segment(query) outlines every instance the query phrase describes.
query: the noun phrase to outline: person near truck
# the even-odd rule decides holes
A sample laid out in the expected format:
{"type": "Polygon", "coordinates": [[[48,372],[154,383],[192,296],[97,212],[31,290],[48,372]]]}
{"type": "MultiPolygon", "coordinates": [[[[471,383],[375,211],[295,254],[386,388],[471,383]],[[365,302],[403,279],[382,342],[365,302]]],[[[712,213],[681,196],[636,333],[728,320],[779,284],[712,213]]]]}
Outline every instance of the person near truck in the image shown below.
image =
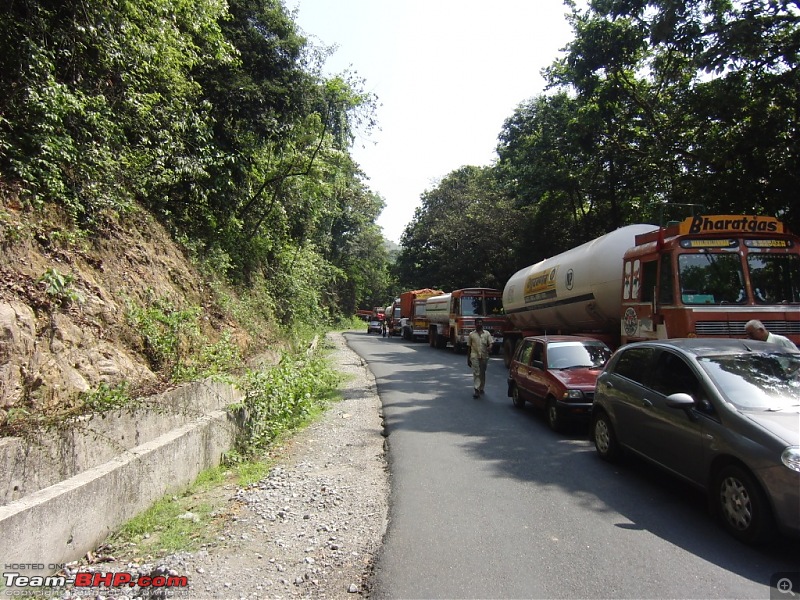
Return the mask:
{"type": "Polygon", "coordinates": [[[768,331],[761,321],[757,320],[749,320],[745,326],[745,331],[748,338],[763,341],[780,345],[788,349],[797,350],[797,346],[789,339],[781,335],[772,333],[768,331]]]}
{"type": "Polygon", "coordinates": [[[484,393],[487,366],[490,352],[493,342],[491,334],[487,331],[483,329],[483,319],[475,318],[475,330],[470,333],[468,338],[467,361],[468,366],[472,368],[473,374],[473,398],[477,398],[484,393]]]}

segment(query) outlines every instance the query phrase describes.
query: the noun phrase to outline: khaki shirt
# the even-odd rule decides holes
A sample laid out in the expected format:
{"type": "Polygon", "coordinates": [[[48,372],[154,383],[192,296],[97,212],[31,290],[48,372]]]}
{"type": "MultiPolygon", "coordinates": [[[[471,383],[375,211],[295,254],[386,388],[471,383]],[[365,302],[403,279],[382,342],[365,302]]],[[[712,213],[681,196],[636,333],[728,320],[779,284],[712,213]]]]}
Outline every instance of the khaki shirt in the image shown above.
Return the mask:
{"type": "Polygon", "coordinates": [[[488,359],[493,341],[491,334],[485,329],[480,334],[477,330],[470,333],[468,342],[470,357],[478,359],[488,359]]]}

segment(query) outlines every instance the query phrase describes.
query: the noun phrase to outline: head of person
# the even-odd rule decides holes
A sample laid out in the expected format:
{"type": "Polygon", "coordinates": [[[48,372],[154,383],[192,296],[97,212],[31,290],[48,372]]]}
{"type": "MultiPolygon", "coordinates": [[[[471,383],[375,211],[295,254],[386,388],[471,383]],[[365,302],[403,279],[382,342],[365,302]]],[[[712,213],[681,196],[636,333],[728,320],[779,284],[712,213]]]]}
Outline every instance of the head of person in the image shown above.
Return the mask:
{"type": "Polygon", "coordinates": [[[475,320],[475,324],[476,330],[481,331],[483,328],[483,319],[479,318],[476,318],[475,320]]]}
{"type": "Polygon", "coordinates": [[[766,341],[769,334],[764,325],[758,320],[749,320],[745,326],[745,331],[748,338],[762,341],[766,341]]]}

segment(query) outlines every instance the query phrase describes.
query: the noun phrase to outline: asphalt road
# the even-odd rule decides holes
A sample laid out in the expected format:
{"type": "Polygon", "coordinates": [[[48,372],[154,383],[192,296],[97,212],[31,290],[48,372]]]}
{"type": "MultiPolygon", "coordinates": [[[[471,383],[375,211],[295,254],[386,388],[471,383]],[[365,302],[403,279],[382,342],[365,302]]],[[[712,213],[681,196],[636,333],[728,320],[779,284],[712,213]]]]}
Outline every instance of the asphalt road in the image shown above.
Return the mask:
{"type": "MultiPolygon", "coordinates": [[[[392,489],[387,536],[377,566],[373,598],[735,598],[770,599],[770,580],[776,573],[800,571],[800,541],[780,540],[768,547],[752,548],[733,540],[709,516],[703,494],[633,458],[613,466],[599,459],[587,437],[589,428],[577,426],[560,435],[549,430],[542,416],[529,405],[522,411],[515,409],[506,394],[506,370],[500,357],[490,360],[485,397],[472,399],[472,382],[465,355],[431,348],[425,343],[377,336],[364,331],[345,334],[351,347],[366,360],[376,378],[387,429],[392,489]]],[[[795,600],[772,589],[773,597],[795,600]]]]}

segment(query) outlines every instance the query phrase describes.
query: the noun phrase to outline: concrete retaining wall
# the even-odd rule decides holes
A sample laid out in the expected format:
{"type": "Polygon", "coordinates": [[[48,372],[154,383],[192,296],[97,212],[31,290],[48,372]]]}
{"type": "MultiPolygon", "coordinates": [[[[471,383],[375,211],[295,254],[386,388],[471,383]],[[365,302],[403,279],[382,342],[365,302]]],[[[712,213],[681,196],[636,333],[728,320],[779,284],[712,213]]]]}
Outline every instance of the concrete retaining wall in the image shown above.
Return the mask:
{"type": "Polygon", "coordinates": [[[28,575],[46,575],[48,565],[74,561],[94,549],[112,532],[166,494],[181,489],[193,481],[202,470],[219,464],[222,455],[233,446],[237,426],[224,407],[240,400],[239,392],[230,386],[207,381],[185,386],[153,399],[149,404],[160,407],[157,412],[122,413],[82,423],[69,433],[41,437],[34,441],[6,440],[0,449],[0,492],[8,501],[0,509],[0,567],[28,575]],[[32,565],[36,568],[10,569],[6,565],[32,565]]]}

